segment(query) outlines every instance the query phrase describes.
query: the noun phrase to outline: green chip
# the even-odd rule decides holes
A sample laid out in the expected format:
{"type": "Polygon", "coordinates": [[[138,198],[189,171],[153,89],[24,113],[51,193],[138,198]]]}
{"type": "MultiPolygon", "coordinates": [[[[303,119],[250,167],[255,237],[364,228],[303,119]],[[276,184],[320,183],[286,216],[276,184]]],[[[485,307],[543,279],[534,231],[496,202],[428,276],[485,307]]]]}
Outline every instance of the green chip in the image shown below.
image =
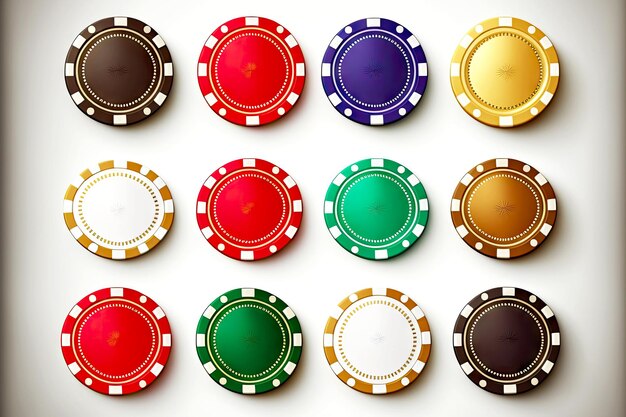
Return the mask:
{"type": "Polygon", "coordinates": [[[293,310],[279,298],[263,290],[248,288],[230,290],[214,300],[207,308],[199,320],[196,333],[196,349],[201,362],[213,380],[231,391],[246,394],[257,394],[272,390],[280,386],[291,376],[300,359],[302,347],[302,334],[300,324],[293,310]]]}
{"type": "Polygon", "coordinates": [[[329,186],[325,199],[324,214],[326,224],[331,234],[343,248],[362,258],[378,260],[386,259],[399,255],[410,247],[422,234],[426,226],[428,218],[428,201],[425,189],[417,177],[410,170],[394,161],[386,159],[365,159],[352,164],[340,172],[329,186]]]}

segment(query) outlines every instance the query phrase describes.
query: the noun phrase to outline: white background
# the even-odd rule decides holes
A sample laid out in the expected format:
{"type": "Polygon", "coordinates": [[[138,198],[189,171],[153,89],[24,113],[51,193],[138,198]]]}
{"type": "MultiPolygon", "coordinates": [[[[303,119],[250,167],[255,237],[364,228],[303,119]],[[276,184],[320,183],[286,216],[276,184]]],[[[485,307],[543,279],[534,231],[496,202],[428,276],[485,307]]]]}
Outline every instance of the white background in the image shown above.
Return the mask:
{"type": "Polygon", "coordinates": [[[100,1],[4,0],[2,17],[3,143],[2,161],[3,205],[2,382],[2,411],[5,416],[293,416],[418,414],[425,416],[624,416],[624,179],[624,4],[622,0],[586,1],[359,1],[181,1],[169,2],[114,0],[100,1]],[[556,46],[561,64],[561,79],[556,97],[540,118],[523,127],[507,130],[485,127],[465,114],[453,98],[448,77],[450,57],[465,32],[485,18],[508,14],[528,20],[545,31],[556,46]],[[73,304],[91,291],[108,286],[129,286],[150,295],[164,308],[172,326],[175,344],[165,371],[150,388],[134,396],[110,398],[85,388],[67,371],[59,344],[60,327],[73,304]],[[258,14],[273,18],[292,31],[302,46],[307,64],[307,84],[298,104],[282,121],[263,128],[241,128],[218,118],[206,104],[196,83],[196,61],[206,37],[223,22],[237,16],[258,14]],[[145,122],[126,128],[114,128],[92,121],[73,106],[62,77],[66,51],[79,31],[94,21],[113,15],[129,15],[147,22],[163,36],[174,58],[175,76],[173,91],[161,111],[145,122]],[[353,291],[368,286],[388,286],[406,292],[422,306],[432,326],[433,352],[423,375],[413,385],[397,394],[374,397],[344,387],[327,365],[322,350],[323,326],[333,305],[353,291]],[[555,312],[562,330],[562,351],[552,376],[535,391],[515,397],[502,397],[482,391],[467,379],[456,362],[451,344],[453,323],[465,303],[485,289],[502,285],[526,288],[545,300],[555,312]],[[343,26],[362,17],[383,16],[397,21],[414,32],[423,45],[429,64],[429,82],[424,98],[414,112],[399,124],[378,128],[356,125],[338,114],[327,101],[320,83],[320,62],[328,42],[343,26]],[[209,302],[224,291],[241,286],[256,286],[277,294],[294,308],[304,329],[304,354],[296,373],[284,387],[264,396],[245,397],[225,391],[209,378],[196,356],[193,337],[198,317],[209,302]],[[175,198],[176,218],[168,238],[152,252],[133,261],[116,262],[96,257],[75,243],[62,220],[62,199],[68,183],[92,163],[113,158],[137,161],[154,169],[167,181],[175,198]],[[304,196],[305,218],[296,239],[278,255],[262,262],[242,263],[222,256],[205,241],[197,228],[194,211],[197,192],[207,175],[227,161],[242,157],[260,157],[277,163],[296,179],[304,196]],[[338,171],[354,161],[373,156],[395,159],[413,170],[423,182],[430,198],[431,216],[425,234],[409,252],[388,262],[374,262],[351,256],[336,244],[325,227],[322,212],[325,189],[338,171]],[[473,251],[456,235],[449,216],[449,200],[458,181],[473,165],[495,157],[513,157],[535,166],[548,178],[557,193],[559,208],[557,223],[546,243],[532,255],[513,261],[494,261],[473,251]]]}

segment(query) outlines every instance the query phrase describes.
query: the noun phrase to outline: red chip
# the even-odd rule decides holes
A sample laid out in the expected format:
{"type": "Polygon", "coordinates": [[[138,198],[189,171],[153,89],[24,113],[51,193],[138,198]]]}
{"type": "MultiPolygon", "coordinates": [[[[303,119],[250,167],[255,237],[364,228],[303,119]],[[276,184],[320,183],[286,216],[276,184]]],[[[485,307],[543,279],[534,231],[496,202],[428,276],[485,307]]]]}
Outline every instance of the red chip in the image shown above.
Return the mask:
{"type": "Polygon", "coordinates": [[[197,220],[204,237],[219,251],[232,258],[240,260],[257,260],[270,256],[288,244],[295,235],[300,225],[302,217],[302,198],[299,188],[291,176],[272,163],[259,159],[240,159],[228,163],[211,174],[200,190],[197,201],[197,220]]]}
{"type": "Polygon", "coordinates": [[[172,338],[169,323],[162,309],[153,300],[134,290],[126,288],[106,288],[97,291],[80,300],[70,311],[63,325],[61,339],[62,352],[68,368],[80,382],[97,392],[110,395],[121,395],[137,392],[152,383],[162,371],[169,356],[172,338]]]}
{"type": "Polygon", "coordinates": [[[279,118],[291,109],[298,99],[303,89],[305,78],[305,68],[304,59],[300,46],[292,34],[282,26],[272,20],[260,17],[241,17],[229,21],[217,28],[207,40],[201,51],[198,63],[198,80],[201,91],[210,107],[218,114],[227,120],[240,125],[251,126],[267,124],[279,118]]]}

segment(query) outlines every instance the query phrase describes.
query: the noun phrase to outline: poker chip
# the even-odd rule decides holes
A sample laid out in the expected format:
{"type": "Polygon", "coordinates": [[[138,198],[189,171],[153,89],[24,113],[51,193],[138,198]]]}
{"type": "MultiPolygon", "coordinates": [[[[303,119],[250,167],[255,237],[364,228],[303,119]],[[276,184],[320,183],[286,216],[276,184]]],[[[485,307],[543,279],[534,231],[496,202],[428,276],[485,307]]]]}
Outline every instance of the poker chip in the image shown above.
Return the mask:
{"type": "Polygon", "coordinates": [[[498,394],[517,394],[531,390],[545,380],[551,372],[556,362],[560,347],[560,333],[556,317],[550,307],[534,294],[522,289],[506,287],[491,289],[473,298],[461,311],[454,328],[453,342],[455,355],[462,369],[472,382],[487,391],[498,394]]]}
{"type": "Polygon", "coordinates": [[[427,82],[427,61],[422,47],[416,37],[405,27],[393,21],[382,18],[368,18],[355,21],[339,31],[332,39],[323,57],[322,68],[322,83],[327,97],[336,110],[349,119],[367,125],[382,125],[394,122],[404,117],[414,109],[424,93],[427,82]]]}
{"type": "Polygon", "coordinates": [[[197,197],[197,222],[202,233],[210,244],[224,254],[234,259],[250,261],[269,257],[287,245],[294,237],[301,223],[303,206],[300,190],[292,177],[276,165],[262,159],[239,159],[230,162],[213,172],[203,184],[197,197]]]}
{"type": "Polygon", "coordinates": [[[301,357],[302,345],[302,332],[299,321],[291,308],[276,296],[260,289],[246,288],[238,288],[227,292],[214,300],[207,308],[199,320],[196,333],[196,348],[199,358],[205,369],[214,381],[230,391],[245,394],[260,394],[277,388],[286,382],[293,373],[301,357]]]}
{"type": "Polygon", "coordinates": [[[197,72],[200,89],[210,107],[221,117],[235,124],[246,126],[264,125],[278,119],[284,115],[295,105],[303,90],[305,79],[305,67],[304,58],[300,47],[294,36],[283,26],[272,20],[261,17],[239,17],[222,24],[209,36],[202,49],[198,62],[197,72]]]}
{"type": "Polygon", "coordinates": [[[486,20],[475,26],[462,38],[453,55],[450,70],[450,77],[452,88],[457,100],[466,113],[484,124],[497,127],[511,127],[523,124],[533,119],[546,108],[551,101],[557,89],[560,73],[558,56],[552,42],[539,28],[521,19],[509,17],[499,17],[486,20]]]}
{"type": "Polygon", "coordinates": [[[61,337],[61,346],[64,359],[70,371],[81,383],[99,393],[111,395],[123,395],[140,391],[152,383],[161,373],[168,360],[172,343],[172,337],[169,323],[162,308],[151,299],[137,291],[126,288],[106,288],[94,292],[80,300],[70,311],[63,325],[61,337]]]}
{"type": "Polygon", "coordinates": [[[524,162],[512,159],[493,159],[484,162],[471,169],[461,180],[454,192],[451,204],[451,215],[454,226],[459,235],[468,245],[484,255],[500,259],[515,258],[529,253],[537,248],[547,237],[555,224],[557,211],[556,198],[554,191],[547,179],[537,170],[524,162]]]}
{"type": "Polygon", "coordinates": [[[333,238],[345,249],[353,254],[366,259],[381,260],[396,256],[407,250],[422,234],[427,223],[429,210],[427,195],[422,184],[413,172],[394,161],[386,159],[364,159],[347,167],[336,176],[327,190],[324,206],[324,216],[326,224],[333,238]]]}
{"type": "Polygon", "coordinates": [[[77,179],[70,184],[65,194],[63,215],[66,224],[73,237],[84,247],[95,254],[109,259],[122,260],[136,257],[149,251],[163,239],[171,227],[174,216],[174,207],[171,193],[164,181],[153,171],[135,162],[108,160],[100,163],[83,171],[77,179]]]}
{"type": "Polygon", "coordinates": [[[387,394],[402,389],[414,381],[421,373],[429,358],[431,347],[431,335],[428,322],[419,306],[408,296],[396,290],[385,288],[367,288],[352,294],[340,302],[335,311],[329,318],[325,327],[323,344],[326,358],[332,370],[340,380],[353,389],[369,394],[387,394]]]}
{"type": "Polygon", "coordinates": [[[118,126],[132,124],[145,119],[161,108],[171,90],[173,79],[173,67],[171,55],[163,39],[153,28],[138,20],[128,17],[110,17],[91,24],[76,37],[69,49],[65,63],[65,80],[68,91],[77,107],[84,113],[93,119],[106,124],[118,126]]]}

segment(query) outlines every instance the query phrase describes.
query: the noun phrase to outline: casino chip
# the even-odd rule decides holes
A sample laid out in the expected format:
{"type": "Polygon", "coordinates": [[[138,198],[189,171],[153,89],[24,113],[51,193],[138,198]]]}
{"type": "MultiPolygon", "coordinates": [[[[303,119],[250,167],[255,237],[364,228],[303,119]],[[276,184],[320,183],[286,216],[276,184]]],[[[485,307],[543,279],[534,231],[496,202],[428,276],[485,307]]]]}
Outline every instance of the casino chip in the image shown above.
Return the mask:
{"type": "Polygon", "coordinates": [[[492,159],[476,166],[463,177],[454,192],[451,204],[452,221],[459,235],[468,245],[484,255],[500,259],[515,258],[531,252],[545,240],[555,224],[557,211],[556,199],[554,191],[547,179],[534,168],[520,161],[512,159],[492,159]]]}
{"type": "Polygon", "coordinates": [[[120,260],[137,257],[149,251],[163,239],[171,227],[174,216],[174,207],[171,193],[162,178],[146,167],[134,162],[109,160],[102,162],[83,171],[67,189],[64,202],[64,220],[73,237],[84,247],[95,254],[106,258],[120,260]]]}
{"type": "Polygon", "coordinates": [[[261,17],[241,17],[226,22],[214,31],[203,46],[198,62],[198,80],[201,91],[210,107],[220,116],[233,123],[246,126],[264,125],[280,118],[294,106],[303,90],[305,78],[305,67],[304,58],[300,47],[294,36],[285,28],[272,20],[261,17]]]}
{"type": "Polygon", "coordinates": [[[492,288],[475,297],[462,310],[454,326],[453,343],[456,357],[462,369],[471,381],[483,389],[496,394],[517,394],[531,390],[547,378],[556,362],[560,347],[560,334],[557,320],[552,310],[538,297],[521,288],[492,288]]]}
{"type": "Polygon", "coordinates": [[[171,90],[173,78],[173,67],[171,55],[163,39],[153,28],[138,20],[128,17],[112,17],[97,21],[82,31],[75,39],[68,52],[65,64],[65,79],[68,90],[74,102],[81,111],[93,119],[106,124],[118,126],[131,124],[141,121],[157,111],[163,104],[171,90]]]}
{"type": "Polygon", "coordinates": [[[96,392],[111,395],[120,395],[134,393],[148,386],[159,376],[167,362],[170,352],[172,340],[169,322],[163,310],[150,298],[134,290],[126,288],[105,288],[92,293],[81,300],[72,308],[63,325],[61,337],[62,353],[69,370],[82,383],[96,392]]]}
{"type": "Polygon", "coordinates": [[[244,394],[260,394],[274,389],[285,383],[293,373],[300,359],[302,348],[302,332],[299,321],[291,308],[279,298],[262,290],[250,288],[242,288],[229,291],[214,300],[206,309],[198,322],[196,338],[196,348],[200,361],[213,380],[231,391],[244,394]]]}
{"type": "Polygon", "coordinates": [[[500,17],[486,20],[475,26],[465,35],[455,50],[450,67],[450,78],[454,95],[467,114],[487,125],[498,127],[513,127],[530,121],[543,111],[550,102],[557,89],[560,73],[558,56],[549,38],[538,28],[523,20],[510,17],[500,17]]]}
{"type": "Polygon", "coordinates": [[[400,390],[414,381],[421,373],[428,360],[431,348],[431,335],[428,322],[419,306],[405,294],[392,289],[367,288],[356,292],[340,302],[334,313],[329,317],[324,332],[324,353],[331,368],[338,378],[353,389],[369,394],[385,394],[400,390]]]}
{"type": "Polygon", "coordinates": [[[422,234],[427,223],[429,212],[428,200],[424,187],[416,176],[407,168],[394,161],[386,159],[365,159],[352,164],[340,172],[331,183],[326,194],[324,206],[324,216],[326,224],[333,238],[345,249],[362,258],[380,260],[397,256],[409,248],[422,234]]]}
{"type": "Polygon", "coordinates": [[[224,254],[234,259],[250,261],[269,257],[284,247],[293,239],[301,223],[303,206],[299,188],[291,176],[270,162],[259,159],[240,159],[229,162],[212,173],[200,189],[197,201],[197,222],[202,233],[210,244],[224,254]]]}
{"type": "Polygon", "coordinates": [[[406,116],[417,104],[424,93],[427,82],[427,62],[423,49],[416,37],[406,28],[391,20],[380,18],[369,18],[355,21],[338,32],[331,41],[323,57],[322,70],[322,82],[326,95],[336,110],[351,120],[368,125],[382,125],[392,123],[406,116]]]}

